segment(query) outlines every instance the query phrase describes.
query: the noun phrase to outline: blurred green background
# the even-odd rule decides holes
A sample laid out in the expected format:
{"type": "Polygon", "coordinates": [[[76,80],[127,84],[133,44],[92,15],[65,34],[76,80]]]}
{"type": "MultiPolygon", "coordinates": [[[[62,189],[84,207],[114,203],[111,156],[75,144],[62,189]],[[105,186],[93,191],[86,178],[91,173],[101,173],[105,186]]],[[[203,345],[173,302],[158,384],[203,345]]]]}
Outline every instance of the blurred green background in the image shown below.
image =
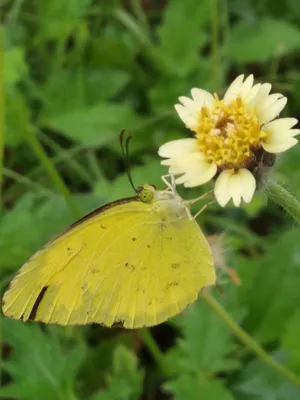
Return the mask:
{"type": "MultiPolygon", "coordinates": [[[[0,273],[2,292],[18,269],[34,251],[77,218],[61,193],[61,185],[36,144],[36,138],[71,192],[70,200],[84,213],[109,201],[132,195],[119,145],[119,132],[124,127],[133,137],[129,151],[135,185],[147,182],[157,184],[161,189],[160,176],[166,171],[159,164],[157,149],[165,141],[189,135],[173,109],[179,95],[187,95],[194,86],[223,94],[228,84],[240,73],[254,73],[257,80],[271,82],[275,92],[283,93],[290,99],[283,115],[299,117],[300,97],[300,0],[123,0],[1,0],[2,40],[4,58],[5,120],[4,159],[0,224],[0,273]]],[[[285,380],[255,356],[232,335],[231,331],[206,303],[200,300],[181,315],[164,324],[147,331],[127,331],[94,326],[67,328],[12,321],[1,316],[1,379],[0,398],[27,400],[147,400],[159,399],[194,400],[300,400],[300,388],[285,380]]],[[[218,262],[236,270],[242,285],[236,285],[220,270],[221,293],[215,290],[211,292],[241,326],[280,363],[300,376],[300,230],[290,217],[270,201],[262,190],[250,204],[237,209],[212,206],[200,216],[199,222],[207,235],[222,235],[215,243],[221,253],[218,262]]],[[[277,160],[275,176],[300,197],[300,147],[296,146],[277,160]]],[[[199,189],[180,191],[187,197],[199,194],[199,189]]],[[[3,93],[1,93],[0,115],[3,115],[3,93]]]]}

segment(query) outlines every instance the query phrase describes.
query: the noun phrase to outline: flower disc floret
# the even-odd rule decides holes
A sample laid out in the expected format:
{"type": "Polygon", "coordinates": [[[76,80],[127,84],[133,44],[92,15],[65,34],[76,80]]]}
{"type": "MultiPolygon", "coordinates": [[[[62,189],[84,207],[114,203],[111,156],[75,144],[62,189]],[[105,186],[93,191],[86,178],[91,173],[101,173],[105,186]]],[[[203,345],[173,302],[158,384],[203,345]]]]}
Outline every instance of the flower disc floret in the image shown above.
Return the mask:
{"type": "Polygon", "coordinates": [[[199,149],[206,157],[208,161],[216,163],[218,167],[227,168],[240,168],[244,166],[253,153],[260,145],[260,140],[265,137],[265,133],[261,130],[258,118],[254,110],[246,106],[239,96],[229,104],[225,104],[223,100],[219,100],[216,96],[216,100],[212,110],[204,106],[199,111],[197,128],[195,129],[197,141],[199,149]]]}

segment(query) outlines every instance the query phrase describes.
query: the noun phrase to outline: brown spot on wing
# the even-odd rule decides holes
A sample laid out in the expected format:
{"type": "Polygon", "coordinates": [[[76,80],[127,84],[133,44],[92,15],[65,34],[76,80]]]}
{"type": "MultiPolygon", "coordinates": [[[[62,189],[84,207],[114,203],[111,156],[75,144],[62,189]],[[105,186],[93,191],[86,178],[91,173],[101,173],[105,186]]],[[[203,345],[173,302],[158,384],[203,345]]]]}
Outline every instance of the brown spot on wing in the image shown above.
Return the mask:
{"type": "Polygon", "coordinates": [[[119,321],[115,321],[112,325],[111,327],[116,328],[123,328],[124,326],[124,320],[117,320],[119,321]]]}
{"type": "Polygon", "coordinates": [[[136,269],[135,266],[126,262],[125,264],[125,268],[127,268],[131,270],[132,272],[136,269]]]}
{"type": "Polygon", "coordinates": [[[171,288],[172,287],[178,286],[179,285],[179,281],[173,281],[169,283],[168,283],[166,287],[167,290],[171,288]]]}

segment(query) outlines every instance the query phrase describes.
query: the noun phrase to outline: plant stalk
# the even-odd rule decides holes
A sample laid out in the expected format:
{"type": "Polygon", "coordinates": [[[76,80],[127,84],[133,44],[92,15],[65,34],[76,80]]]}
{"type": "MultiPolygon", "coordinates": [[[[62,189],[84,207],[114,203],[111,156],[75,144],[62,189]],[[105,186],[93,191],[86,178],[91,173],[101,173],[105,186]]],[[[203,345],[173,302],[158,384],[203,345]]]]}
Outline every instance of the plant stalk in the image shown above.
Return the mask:
{"type": "Polygon", "coordinates": [[[278,375],[294,384],[300,388],[300,377],[299,377],[291,371],[280,364],[269,355],[260,345],[237,324],[231,317],[217,300],[206,290],[201,296],[207,304],[223,321],[237,338],[259,358],[263,362],[275,371],[278,375]]]}
{"type": "Polygon", "coordinates": [[[300,201],[286,189],[277,182],[271,177],[266,184],[266,191],[268,196],[275,202],[282,206],[285,211],[289,213],[292,218],[300,224],[300,201]]]}
{"type": "Polygon", "coordinates": [[[164,360],[164,356],[153,337],[152,336],[150,330],[146,328],[142,328],[139,333],[142,338],[145,345],[151,355],[156,362],[160,369],[163,375],[166,377],[170,376],[170,374],[168,368],[167,368],[164,360]]]}
{"type": "Polygon", "coordinates": [[[28,142],[34,152],[49,175],[57,189],[61,193],[65,200],[70,210],[74,216],[78,219],[81,217],[81,212],[74,201],[69,190],[49,157],[48,156],[44,149],[39,142],[34,132],[27,130],[26,134],[28,142]]]}
{"type": "Polygon", "coordinates": [[[2,187],[3,175],[4,153],[4,137],[5,131],[4,133],[5,127],[5,104],[4,81],[4,51],[3,34],[3,30],[0,24],[0,206],[2,202],[2,187]]]}

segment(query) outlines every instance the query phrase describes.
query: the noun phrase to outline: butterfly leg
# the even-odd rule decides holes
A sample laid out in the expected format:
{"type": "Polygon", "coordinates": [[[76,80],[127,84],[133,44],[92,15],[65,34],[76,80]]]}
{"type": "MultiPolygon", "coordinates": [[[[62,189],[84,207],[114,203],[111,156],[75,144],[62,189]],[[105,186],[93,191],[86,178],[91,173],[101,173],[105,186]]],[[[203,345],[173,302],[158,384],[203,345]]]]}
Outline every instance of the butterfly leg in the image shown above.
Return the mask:
{"type": "Polygon", "coordinates": [[[163,175],[161,178],[163,182],[164,182],[167,187],[166,191],[169,191],[176,192],[176,187],[175,178],[173,174],[166,174],[168,175],[163,175]],[[170,183],[169,180],[167,178],[170,178],[170,183]]]}
{"type": "Polygon", "coordinates": [[[201,200],[205,199],[207,197],[211,196],[213,192],[212,190],[211,190],[207,192],[197,198],[189,200],[186,200],[185,203],[186,205],[190,206],[201,200]]]}
{"type": "Polygon", "coordinates": [[[192,218],[195,219],[210,205],[216,202],[216,200],[213,200],[209,202],[202,207],[201,208],[192,218]]]}

